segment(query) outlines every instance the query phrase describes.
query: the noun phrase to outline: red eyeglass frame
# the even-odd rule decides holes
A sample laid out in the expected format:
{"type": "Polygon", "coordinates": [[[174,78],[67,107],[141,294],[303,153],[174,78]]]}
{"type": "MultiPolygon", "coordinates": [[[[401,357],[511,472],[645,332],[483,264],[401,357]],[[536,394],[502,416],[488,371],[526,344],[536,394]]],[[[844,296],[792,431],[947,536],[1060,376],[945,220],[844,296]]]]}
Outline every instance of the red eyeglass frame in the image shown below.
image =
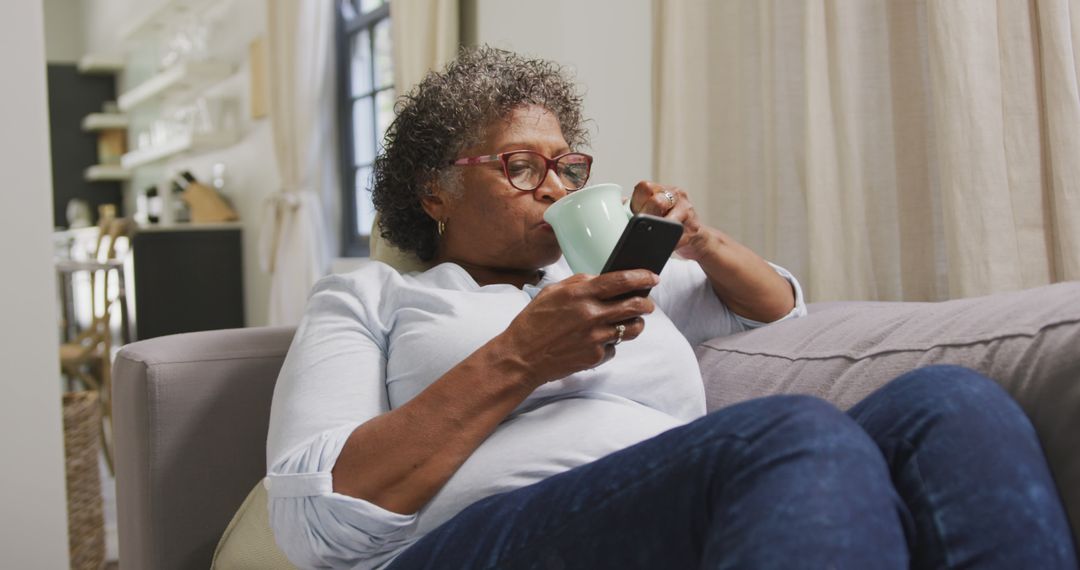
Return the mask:
{"type": "Polygon", "coordinates": [[[585,157],[588,169],[588,173],[581,185],[577,188],[569,189],[571,191],[583,188],[591,175],[591,168],[594,158],[589,154],[573,151],[566,152],[553,158],[549,158],[535,151],[523,149],[503,152],[496,154],[469,157],[465,157],[450,161],[450,166],[466,166],[483,164],[496,161],[501,161],[504,175],[512,187],[522,192],[533,192],[542,185],[546,180],[549,171],[559,172],[556,169],[559,160],[569,155],[579,155],[585,157]],[[525,153],[537,156],[545,161],[545,167],[544,174],[534,188],[525,190],[515,185],[508,171],[508,157],[511,155],[525,153]]]}

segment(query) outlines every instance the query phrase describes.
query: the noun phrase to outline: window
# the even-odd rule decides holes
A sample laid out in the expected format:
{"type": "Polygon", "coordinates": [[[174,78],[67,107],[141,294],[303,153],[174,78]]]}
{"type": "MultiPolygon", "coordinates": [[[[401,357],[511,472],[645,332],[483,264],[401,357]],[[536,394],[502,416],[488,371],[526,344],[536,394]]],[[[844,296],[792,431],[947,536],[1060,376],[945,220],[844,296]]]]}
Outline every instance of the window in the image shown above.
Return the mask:
{"type": "Polygon", "coordinates": [[[387,0],[340,0],[337,21],[337,47],[339,55],[339,107],[343,198],[342,202],[343,256],[366,256],[369,252],[369,238],[374,217],[370,191],[373,161],[382,148],[382,138],[393,118],[394,91],[392,67],[389,5],[387,0]]]}

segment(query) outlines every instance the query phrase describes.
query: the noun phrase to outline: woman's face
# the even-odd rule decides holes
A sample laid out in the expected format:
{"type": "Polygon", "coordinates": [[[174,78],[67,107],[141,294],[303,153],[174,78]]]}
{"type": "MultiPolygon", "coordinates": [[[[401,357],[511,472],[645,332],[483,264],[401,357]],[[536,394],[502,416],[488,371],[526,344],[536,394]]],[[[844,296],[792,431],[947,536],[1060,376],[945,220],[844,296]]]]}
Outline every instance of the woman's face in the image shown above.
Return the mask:
{"type": "MultiPolygon", "coordinates": [[[[436,189],[436,198],[425,200],[425,207],[436,220],[445,220],[446,228],[441,240],[439,255],[442,261],[450,261],[495,269],[534,270],[557,261],[561,252],[551,227],[543,221],[543,215],[548,207],[567,193],[559,177],[549,170],[542,185],[533,192],[520,191],[511,185],[504,174],[501,162],[494,161],[477,165],[453,167],[462,168],[463,192],[454,196],[436,189]]],[[[512,112],[508,118],[495,120],[488,128],[483,142],[462,151],[458,158],[494,154],[514,150],[532,150],[548,157],[555,157],[570,150],[555,116],[546,109],[536,106],[522,106],[512,112]]]]}

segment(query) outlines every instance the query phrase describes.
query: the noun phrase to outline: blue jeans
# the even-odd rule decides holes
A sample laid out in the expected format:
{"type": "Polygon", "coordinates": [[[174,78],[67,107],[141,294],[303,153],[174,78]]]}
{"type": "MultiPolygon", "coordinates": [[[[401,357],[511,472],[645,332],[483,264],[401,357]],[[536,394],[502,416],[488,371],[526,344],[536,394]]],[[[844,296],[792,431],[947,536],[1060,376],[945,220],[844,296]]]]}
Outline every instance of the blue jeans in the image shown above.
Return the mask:
{"type": "Polygon", "coordinates": [[[771,396],[731,406],[631,447],[540,482],[475,503],[407,549],[391,564],[390,569],[531,569],[852,568],[955,568],[1048,569],[1077,568],[1076,554],[1065,514],[1034,430],[1017,404],[998,385],[973,371],[953,366],[932,366],[905,374],[878,390],[845,414],[822,400],[804,396],[771,396]]]}

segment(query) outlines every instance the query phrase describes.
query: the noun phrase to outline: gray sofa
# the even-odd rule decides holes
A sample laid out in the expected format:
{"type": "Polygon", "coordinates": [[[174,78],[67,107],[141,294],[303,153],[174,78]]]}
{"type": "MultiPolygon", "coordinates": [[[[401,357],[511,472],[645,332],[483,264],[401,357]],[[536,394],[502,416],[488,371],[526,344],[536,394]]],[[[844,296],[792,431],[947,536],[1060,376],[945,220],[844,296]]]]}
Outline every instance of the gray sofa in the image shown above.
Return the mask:
{"type": "MultiPolygon", "coordinates": [[[[836,303],[813,305],[807,318],[709,341],[696,348],[705,381],[710,410],[756,396],[777,393],[806,393],[821,396],[846,409],[887,380],[914,367],[934,363],[962,364],[979,370],[1001,383],[1022,404],[1038,431],[1075,531],[1080,528],[1080,283],[1071,282],[1019,292],[941,303],[836,303]]],[[[208,568],[217,542],[234,512],[265,472],[264,447],[272,389],[293,332],[290,328],[253,328],[177,335],[134,343],[120,351],[115,365],[114,410],[121,569],[208,568]]]]}

